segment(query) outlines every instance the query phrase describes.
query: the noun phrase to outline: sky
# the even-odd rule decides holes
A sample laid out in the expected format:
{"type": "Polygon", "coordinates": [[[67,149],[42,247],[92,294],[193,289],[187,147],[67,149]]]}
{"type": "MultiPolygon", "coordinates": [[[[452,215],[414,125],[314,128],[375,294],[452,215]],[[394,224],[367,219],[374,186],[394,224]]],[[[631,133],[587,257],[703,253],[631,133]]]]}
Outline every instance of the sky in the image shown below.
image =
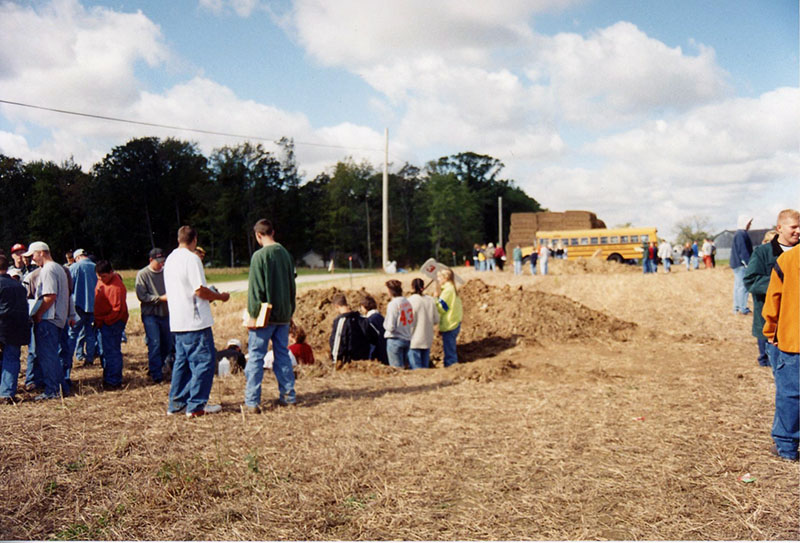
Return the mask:
{"type": "MultiPolygon", "coordinates": [[[[347,157],[383,168],[384,131],[388,128],[390,172],[410,163],[420,167],[442,156],[470,151],[493,156],[506,165],[502,173],[551,211],[590,210],[609,225],[657,226],[660,235],[674,240],[677,224],[698,218],[713,232],[734,228],[741,213],[754,217],[753,228],[770,228],[781,208],[800,208],[800,105],[797,0],[499,0],[270,0],[0,0],[0,101],[257,138],[271,151],[280,137],[294,138],[299,169],[308,181],[347,157]]],[[[247,139],[107,121],[0,103],[0,153],[25,160],[75,161],[87,171],[118,145],[142,136],[172,137],[195,142],[203,153],[247,139]]]]}

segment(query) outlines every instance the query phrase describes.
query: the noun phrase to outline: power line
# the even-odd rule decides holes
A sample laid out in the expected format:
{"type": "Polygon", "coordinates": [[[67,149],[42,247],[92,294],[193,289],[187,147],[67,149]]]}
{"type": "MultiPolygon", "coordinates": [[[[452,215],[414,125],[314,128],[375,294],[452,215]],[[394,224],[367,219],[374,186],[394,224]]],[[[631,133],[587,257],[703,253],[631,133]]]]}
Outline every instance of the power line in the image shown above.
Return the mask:
{"type": "MultiPolygon", "coordinates": [[[[278,144],[278,140],[260,136],[244,135],[194,128],[184,127],[141,121],[120,118],[53,108],[42,106],[0,99],[0,103],[16,106],[82,117],[152,127],[174,130],[185,131],[210,135],[262,141],[278,144]]],[[[294,141],[294,145],[299,145],[350,150],[359,150],[366,151],[381,152],[383,149],[343,146],[339,145],[294,141]]]]}

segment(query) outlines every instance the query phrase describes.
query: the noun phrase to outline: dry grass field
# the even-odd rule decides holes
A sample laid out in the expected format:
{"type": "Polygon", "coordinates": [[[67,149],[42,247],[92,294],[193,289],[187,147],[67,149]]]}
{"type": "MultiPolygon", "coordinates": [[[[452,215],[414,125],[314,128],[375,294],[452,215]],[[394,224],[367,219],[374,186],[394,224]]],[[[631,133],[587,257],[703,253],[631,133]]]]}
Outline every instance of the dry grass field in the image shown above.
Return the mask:
{"type": "MultiPolygon", "coordinates": [[[[0,539],[212,539],[417,540],[560,539],[751,540],[800,538],[800,471],[797,464],[773,458],[768,452],[774,390],[770,369],[758,367],[750,319],[731,315],[732,272],[726,268],[644,276],[640,270],[595,262],[554,262],[547,278],[457,270],[468,283],[461,288],[466,314],[459,340],[462,365],[406,373],[363,361],[335,371],[325,363],[300,369],[296,385],[300,405],[246,416],[239,410],[244,388],[242,374],[215,380],[211,401],[223,404],[222,414],[192,419],[165,416],[168,386],[148,384],[142,326],[136,314],[128,325],[123,390],[103,391],[99,367],[75,368],[76,395],[40,405],[24,394],[20,403],[0,409],[0,539]]],[[[330,297],[338,287],[355,296],[346,277],[328,287],[300,290],[296,319],[305,326],[319,361],[325,361],[331,319],[330,297]]],[[[239,323],[245,297],[238,295],[226,304],[215,304],[215,337],[220,348],[229,337],[247,337],[239,323]]],[[[363,288],[385,301],[382,276],[356,278],[355,289],[363,288]]],[[[273,376],[265,374],[265,403],[278,395],[273,376]]],[[[437,344],[433,353],[440,367],[441,348],[437,344]]],[[[414,273],[400,277],[407,288],[414,273]]]]}

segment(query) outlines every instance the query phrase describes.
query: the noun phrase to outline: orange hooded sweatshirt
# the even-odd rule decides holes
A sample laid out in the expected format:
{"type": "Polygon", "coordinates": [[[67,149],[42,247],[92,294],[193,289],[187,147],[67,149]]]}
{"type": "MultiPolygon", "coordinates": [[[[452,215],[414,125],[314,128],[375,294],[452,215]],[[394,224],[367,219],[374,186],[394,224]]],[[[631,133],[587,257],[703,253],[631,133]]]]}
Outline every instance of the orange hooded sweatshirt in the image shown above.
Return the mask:
{"type": "Polygon", "coordinates": [[[110,284],[106,285],[102,280],[98,280],[95,290],[95,310],[94,314],[96,326],[111,325],[121,321],[126,323],[128,319],[128,312],[126,300],[127,294],[126,289],[119,274],[115,274],[113,279],[110,284]]]}
{"type": "Polygon", "coordinates": [[[765,320],[763,331],[764,335],[769,339],[777,342],[778,349],[787,353],[800,353],[800,245],[780,255],[772,272],[762,314],[765,320]]]}

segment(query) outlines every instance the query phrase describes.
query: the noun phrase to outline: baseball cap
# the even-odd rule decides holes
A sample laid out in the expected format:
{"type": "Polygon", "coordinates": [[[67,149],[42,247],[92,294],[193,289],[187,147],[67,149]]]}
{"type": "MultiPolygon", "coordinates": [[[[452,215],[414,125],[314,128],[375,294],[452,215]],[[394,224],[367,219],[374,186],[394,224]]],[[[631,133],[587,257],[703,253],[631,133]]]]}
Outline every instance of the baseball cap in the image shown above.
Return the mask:
{"type": "Polygon", "coordinates": [[[23,256],[32,256],[35,251],[45,251],[50,252],[49,246],[45,242],[39,241],[31,243],[27,252],[25,252],[23,256]]]}
{"type": "Polygon", "coordinates": [[[231,339],[229,339],[227,343],[227,347],[234,346],[238,347],[240,349],[242,348],[242,344],[240,340],[235,338],[231,339]]]}
{"type": "Polygon", "coordinates": [[[165,255],[163,250],[159,248],[153,248],[149,253],[149,259],[163,260],[165,259],[165,255]]]}
{"type": "Polygon", "coordinates": [[[12,246],[10,253],[11,252],[12,254],[19,251],[26,251],[26,249],[25,245],[20,243],[17,243],[12,246]]]}
{"type": "Polygon", "coordinates": [[[86,251],[82,249],[78,249],[73,252],[73,258],[76,258],[80,256],[84,256],[86,255],[86,251]]]}

